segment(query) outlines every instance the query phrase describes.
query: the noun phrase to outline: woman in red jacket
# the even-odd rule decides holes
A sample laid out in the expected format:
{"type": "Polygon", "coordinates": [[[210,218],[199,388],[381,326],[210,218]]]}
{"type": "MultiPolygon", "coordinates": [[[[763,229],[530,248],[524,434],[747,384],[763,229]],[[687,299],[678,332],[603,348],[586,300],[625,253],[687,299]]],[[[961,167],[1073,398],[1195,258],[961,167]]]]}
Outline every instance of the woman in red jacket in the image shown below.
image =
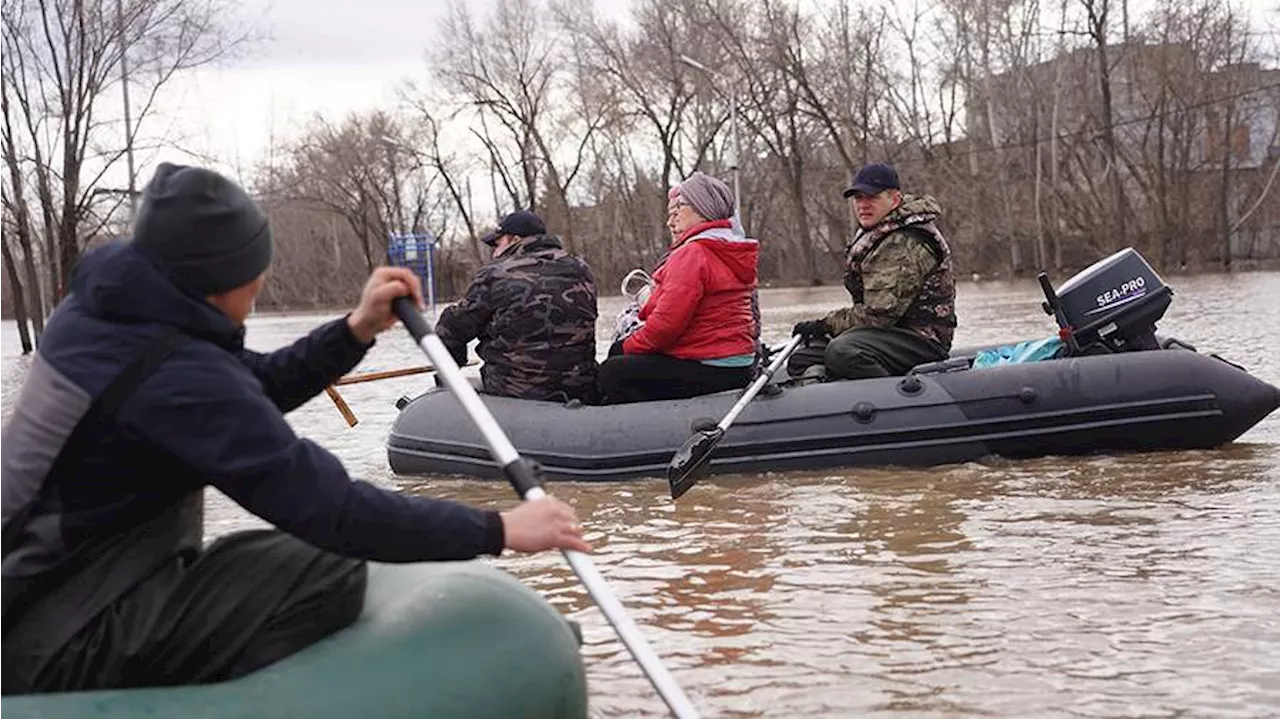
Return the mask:
{"type": "Polygon", "coordinates": [[[756,320],[753,316],[752,297],[757,283],[758,241],[744,237],[733,229],[734,195],[723,182],[697,171],[677,187],[669,207],[668,224],[673,236],[673,247],[654,275],[654,288],[640,312],[641,327],[611,350],[610,357],[599,368],[599,381],[604,403],[611,404],[663,399],[678,399],[743,387],[750,383],[755,356],[756,320]]]}

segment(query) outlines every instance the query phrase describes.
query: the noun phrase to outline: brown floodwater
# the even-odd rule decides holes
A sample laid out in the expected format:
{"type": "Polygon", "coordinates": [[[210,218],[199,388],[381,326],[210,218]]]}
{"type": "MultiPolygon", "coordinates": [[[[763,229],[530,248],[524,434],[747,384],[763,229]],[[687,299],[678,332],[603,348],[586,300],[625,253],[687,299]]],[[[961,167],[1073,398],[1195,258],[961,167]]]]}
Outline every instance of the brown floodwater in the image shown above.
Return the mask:
{"type": "MultiPolygon", "coordinates": [[[[588,529],[597,566],[676,678],[706,716],[1264,717],[1280,715],[1280,415],[1275,412],[1233,444],[1218,450],[1012,461],[999,459],[926,469],[893,468],[715,477],[702,482],[676,504],[660,478],[608,484],[556,483],[549,490],[576,505],[588,529]]],[[[1167,278],[1177,295],[1159,330],[1236,361],[1264,380],[1280,385],[1276,340],[1280,332],[1280,272],[1167,278]]],[[[343,394],[361,421],[350,429],[324,395],[289,415],[295,428],[336,453],[354,475],[405,491],[505,508],[515,501],[503,484],[441,477],[396,478],[387,467],[385,441],[399,395],[420,392],[431,380],[418,376],[343,387],[343,394]]],[[[664,707],[558,554],[493,559],[583,625],[593,716],[662,716],[664,707]]],[[[958,346],[1046,336],[1055,330],[1032,281],[965,283],[960,287],[958,346]]],[[[846,301],[841,287],[767,290],[762,293],[767,342],[783,341],[792,325],[846,301]]],[[[255,316],[249,325],[249,346],[266,350],[285,344],[328,316],[255,316]]],[[[385,334],[357,371],[420,365],[422,357],[403,331],[385,334]]],[[[210,537],[262,523],[211,489],[206,531],[210,537]]],[[[13,322],[5,322],[1,379],[6,413],[28,364],[17,352],[13,322]]],[[[601,356],[620,300],[601,300],[601,356]]]]}

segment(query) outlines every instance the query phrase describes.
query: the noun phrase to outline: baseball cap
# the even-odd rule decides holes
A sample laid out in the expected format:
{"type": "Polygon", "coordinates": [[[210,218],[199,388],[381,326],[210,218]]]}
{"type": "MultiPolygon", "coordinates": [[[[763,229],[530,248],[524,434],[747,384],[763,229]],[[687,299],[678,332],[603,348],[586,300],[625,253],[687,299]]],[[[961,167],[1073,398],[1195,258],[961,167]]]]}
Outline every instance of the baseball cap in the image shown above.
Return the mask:
{"type": "Polygon", "coordinates": [[[897,173],[891,166],[881,163],[873,163],[862,167],[858,172],[851,186],[844,190],[843,195],[846,199],[857,193],[872,195],[877,194],[887,189],[900,189],[900,183],[897,173]]]}
{"type": "Polygon", "coordinates": [[[519,237],[525,237],[546,234],[546,227],[542,220],[533,212],[526,210],[519,210],[503,217],[496,228],[482,237],[481,241],[490,246],[494,246],[499,236],[510,234],[519,237]]]}

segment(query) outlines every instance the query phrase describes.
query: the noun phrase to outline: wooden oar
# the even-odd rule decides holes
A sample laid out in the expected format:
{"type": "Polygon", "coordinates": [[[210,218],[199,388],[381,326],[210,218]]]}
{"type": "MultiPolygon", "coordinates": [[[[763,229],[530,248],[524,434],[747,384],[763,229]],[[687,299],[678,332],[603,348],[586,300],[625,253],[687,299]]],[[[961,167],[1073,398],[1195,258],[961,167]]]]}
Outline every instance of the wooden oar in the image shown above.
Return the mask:
{"type": "Polygon", "coordinates": [[[741,412],[773,375],[799,347],[804,338],[796,334],[784,347],[765,370],[748,388],[726,415],[714,428],[696,431],[673,455],[668,468],[668,479],[672,498],[676,500],[695,484],[706,465],[713,450],[723,438],[727,430],[741,412]]]}
{"type": "Polygon", "coordinates": [[[330,397],[339,411],[347,422],[349,426],[354,426],[358,423],[358,419],[343,398],[333,386],[329,386],[325,388],[326,394],[330,397]]]}
{"type": "MultiPolygon", "coordinates": [[[[358,419],[335,387],[343,385],[355,384],[384,379],[415,375],[434,371],[435,367],[431,365],[423,365],[423,366],[411,367],[392,370],[372,371],[344,376],[325,389],[326,393],[331,399],[349,425],[354,426],[358,423],[358,419]]],[[[475,362],[468,362],[465,366],[469,366],[475,362]]]]}
{"type": "Polygon", "coordinates": [[[380,371],[373,371],[347,375],[334,382],[334,386],[346,385],[391,378],[407,376],[431,372],[435,370],[434,366],[430,365],[380,371]]]}

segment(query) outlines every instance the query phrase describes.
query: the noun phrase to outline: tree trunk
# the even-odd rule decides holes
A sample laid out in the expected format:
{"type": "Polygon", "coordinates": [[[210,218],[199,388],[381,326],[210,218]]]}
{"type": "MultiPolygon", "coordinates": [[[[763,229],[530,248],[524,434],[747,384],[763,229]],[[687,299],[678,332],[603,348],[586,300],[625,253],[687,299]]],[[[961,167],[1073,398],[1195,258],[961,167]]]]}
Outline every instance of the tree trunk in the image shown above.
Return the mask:
{"type": "MultiPolygon", "coordinates": [[[[6,243],[5,257],[14,282],[13,296],[24,317],[30,317],[33,325],[34,342],[37,346],[43,333],[45,315],[40,282],[36,272],[31,238],[33,233],[27,201],[23,175],[19,166],[17,151],[13,139],[13,127],[11,121],[9,99],[9,85],[6,81],[3,95],[4,149],[5,164],[9,173],[12,195],[11,210],[20,247],[24,255],[24,268],[27,279],[25,290],[28,295],[24,297],[24,286],[17,281],[17,267],[13,263],[6,243]]],[[[19,324],[23,337],[27,336],[27,326],[25,320],[19,324]]],[[[28,351],[25,346],[32,340],[25,340],[24,353],[28,351]]]]}
{"type": "Polygon", "coordinates": [[[30,354],[34,347],[29,330],[29,320],[26,302],[23,296],[23,288],[19,279],[13,256],[10,250],[7,235],[0,234],[0,247],[7,276],[11,289],[14,305],[14,314],[17,325],[23,355],[30,354]]]}
{"type": "Polygon", "coordinates": [[[1114,113],[1107,37],[1109,0],[1102,0],[1098,3],[1086,1],[1089,14],[1090,32],[1095,42],[1098,65],[1102,110],[1102,130],[1108,182],[1114,207],[1114,216],[1111,224],[1117,241],[1111,249],[1120,249],[1128,245],[1128,210],[1125,188],[1118,159],[1118,149],[1114,125],[1114,113]]]}
{"type": "Polygon", "coordinates": [[[570,205],[567,195],[567,188],[562,184],[560,173],[553,163],[548,159],[546,163],[549,181],[554,192],[554,197],[548,198],[548,205],[554,202],[556,215],[562,213],[563,230],[559,233],[563,241],[564,249],[571,254],[578,254],[574,238],[574,231],[570,205]]]}
{"type": "Polygon", "coordinates": [[[46,315],[41,285],[35,262],[35,249],[33,244],[30,240],[30,232],[24,234],[19,230],[19,243],[24,256],[23,260],[27,283],[28,311],[31,317],[33,324],[34,343],[38,346],[41,340],[44,329],[44,322],[46,315]]]}
{"type": "Polygon", "coordinates": [[[32,242],[33,231],[25,199],[21,177],[17,172],[16,165],[10,168],[14,179],[12,185],[15,203],[14,215],[17,228],[19,246],[23,254],[23,264],[26,277],[27,311],[32,321],[34,345],[39,346],[43,333],[46,314],[41,282],[36,268],[35,253],[36,244],[32,242]]]}
{"type": "Polygon", "coordinates": [[[58,232],[59,222],[53,210],[55,204],[50,173],[39,158],[39,152],[37,147],[36,163],[37,193],[41,207],[43,220],[41,228],[44,242],[43,253],[46,264],[45,268],[49,292],[49,306],[44,314],[48,314],[57,303],[59,286],[63,275],[61,257],[59,250],[58,232]]]}
{"type": "Polygon", "coordinates": [[[70,281],[80,254],[77,235],[78,222],[64,217],[64,221],[60,224],[58,233],[59,265],[61,269],[58,283],[55,287],[51,307],[56,307],[66,295],[70,281]]]}
{"type": "MultiPolygon", "coordinates": [[[[1050,222],[1053,250],[1053,269],[1059,271],[1064,267],[1061,218],[1061,201],[1059,193],[1059,131],[1062,79],[1063,72],[1066,62],[1062,59],[1064,43],[1060,31],[1059,38],[1053,90],[1050,123],[1050,222]]],[[[1067,6],[1067,0],[1063,0],[1061,8],[1062,24],[1065,29],[1067,6]]]]}
{"type": "Polygon", "coordinates": [[[817,266],[812,239],[810,235],[810,224],[805,205],[804,178],[803,159],[797,154],[793,154],[790,163],[792,170],[790,180],[791,197],[796,213],[796,238],[799,243],[805,265],[806,276],[812,286],[818,286],[823,282],[817,266]]]}
{"type": "Polygon", "coordinates": [[[1041,270],[1047,269],[1048,255],[1045,232],[1043,206],[1043,157],[1042,144],[1039,138],[1039,112],[1037,108],[1035,128],[1033,136],[1037,138],[1034,149],[1034,160],[1035,166],[1033,183],[1035,223],[1036,229],[1036,265],[1041,270]]]}
{"type": "Polygon", "coordinates": [[[1005,234],[1009,239],[1009,247],[1010,270],[1012,275],[1019,275],[1022,270],[1022,259],[1016,223],[1012,215],[1012,204],[1009,193],[1010,187],[1006,162],[1001,140],[996,130],[995,101],[991,79],[992,75],[989,63],[989,37],[984,33],[983,79],[987,101],[986,107],[989,136],[997,169],[998,185],[997,192],[999,196],[1001,209],[1001,229],[999,234],[1005,234]]]}
{"type": "Polygon", "coordinates": [[[1222,135],[1223,143],[1221,162],[1220,188],[1217,205],[1217,221],[1221,255],[1221,264],[1223,268],[1229,270],[1232,264],[1231,227],[1229,208],[1231,181],[1232,150],[1231,145],[1231,129],[1234,118],[1234,103],[1228,103],[1225,115],[1222,135]]]}

